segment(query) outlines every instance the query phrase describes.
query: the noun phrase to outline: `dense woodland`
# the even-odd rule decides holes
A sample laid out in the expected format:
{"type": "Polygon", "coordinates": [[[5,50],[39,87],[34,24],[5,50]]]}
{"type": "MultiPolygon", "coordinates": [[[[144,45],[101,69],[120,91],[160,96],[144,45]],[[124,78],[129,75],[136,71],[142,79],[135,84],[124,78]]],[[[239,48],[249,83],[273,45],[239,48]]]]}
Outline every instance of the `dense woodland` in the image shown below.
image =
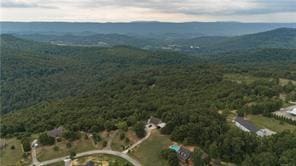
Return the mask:
{"type": "MultiPolygon", "coordinates": [[[[147,120],[151,115],[161,118],[168,125],[160,132],[170,135],[172,140],[191,145],[198,145],[213,158],[248,165],[260,164],[258,165],[277,165],[285,163],[296,163],[294,156],[296,152],[296,131],[279,133],[269,138],[258,138],[252,134],[242,132],[227,123],[226,118],[230,110],[237,110],[241,116],[245,114],[261,114],[268,115],[279,108],[288,101],[296,99],[296,86],[290,82],[284,85],[279,84],[279,78],[285,78],[296,81],[296,49],[267,49],[245,52],[229,52],[223,59],[220,55],[204,58],[185,55],[174,52],[150,51],[124,46],[108,48],[61,46],[57,46],[19,39],[9,35],[1,35],[1,60],[2,64],[1,77],[1,123],[1,137],[8,137],[16,136],[25,137],[34,133],[40,133],[61,126],[65,127],[71,133],[67,136],[71,139],[75,131],[83,131],[90,132],[116,129],[120,124],[124,123],[133,128],[140,137],[144,136],[142,122],[147,120]],[[225,74],[245,74],[264,79],[250,83],[238,82],[234,80],[225,79],[225,74]],[[286,100],[280,99],[280,93],[287,96],[286,100]]],[[[50,142],[44,135],[41,139],[50,142]]]]}

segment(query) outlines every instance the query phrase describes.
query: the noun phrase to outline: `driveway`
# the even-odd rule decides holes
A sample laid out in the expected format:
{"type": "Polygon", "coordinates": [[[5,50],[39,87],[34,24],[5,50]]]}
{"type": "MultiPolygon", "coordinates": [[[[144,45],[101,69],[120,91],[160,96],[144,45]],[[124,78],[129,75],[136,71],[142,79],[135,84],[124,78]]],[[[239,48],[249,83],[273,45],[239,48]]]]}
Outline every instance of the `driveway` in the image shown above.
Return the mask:
{"type": "Polygon", "coordinates": [[[131,146],[127,149],[122,152],[122,153],[127,154],[129,151],[133,149],[137,146],[142,143],[150,137],[151,133],[152,130],[156,128],[149,128],[147,125],[145,129],[146,131],[146,136],[131,146]]]}

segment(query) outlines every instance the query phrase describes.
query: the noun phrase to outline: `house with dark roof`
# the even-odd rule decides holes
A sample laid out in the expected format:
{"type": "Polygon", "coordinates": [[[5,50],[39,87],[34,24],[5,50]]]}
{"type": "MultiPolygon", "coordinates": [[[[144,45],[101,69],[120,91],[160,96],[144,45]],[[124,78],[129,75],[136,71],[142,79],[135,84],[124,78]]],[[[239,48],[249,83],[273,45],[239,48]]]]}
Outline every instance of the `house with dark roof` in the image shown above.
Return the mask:
{"type": "Polygon", "coordinates": [[[57,127],[59,128],[54,128],[54,129],[47,132],[47,135],[54,138],[62,137],[62,136],[64,132],[64,128],[62,127],[57,127]]]}
{"type": "Polygon", "coordinates": [[[185,162],[189,160],[190,159],[192,154],[191,151],[190,151],[187,149],[181,146],[177,153],[177,155],[180,160],[185,162]]]}
{"type": "Polygon", "coordinates": [[[177,153],[177,155],[178,159],[184,162],[186,162],[191,158],[192,154],[192,152],[182,146],[176,145],[178,144],[174,144],[169,147],[169,148],[177,153]]]}
{"type": "Polygon", "coordinates": [[[158,128],[162,128],[165,127],[166,123],[162,122],[161,119],[156,118],[152,116],[148,119],[148,120],[147,124],[150,125],[154,126],[158,128]]]}
{"type": "Polygon", "coordinates": [[[256,133],[259,129],[257,127],[247,120],[246,120],[242,117],[236,117],[235,120],[235,125],[242,130],[247,132],[251,132],[256,133]]]}
{"type": "Polygon", "coordinates": [[[246,120],[242,117],[236,117],[235,121],[235,125],[242,130],[247,132],[251,132],[256,134],[256,135],[261,137],[268,136],[275,134],[277,133],[266,128],[258,129],[257,127],[247,120],[246,120]]]}

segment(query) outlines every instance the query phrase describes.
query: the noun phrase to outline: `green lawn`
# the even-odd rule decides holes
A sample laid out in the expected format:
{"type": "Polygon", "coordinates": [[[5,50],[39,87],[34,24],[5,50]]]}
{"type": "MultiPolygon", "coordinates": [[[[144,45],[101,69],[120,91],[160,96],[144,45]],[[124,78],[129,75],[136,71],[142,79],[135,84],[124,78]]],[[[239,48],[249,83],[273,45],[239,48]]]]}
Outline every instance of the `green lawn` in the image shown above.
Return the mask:
{"type": "Polygon", "coordinates": [[[13,139],[4,139],[6,140],[1,139],[1,144],[5,142],[6,143],[6,147],[0,150],[0,165],[3,166],[8,166],[21,165],[25,165],[30,163],[31,161],[30,162],[27,158],[26,161],[23,157],[23,153],[22,146],[20,142],[20,141],[15,138],[11,138],[13,139]],[[11,149],[12,146],[16,147],[14,148],[16,149],[11,149]]]}
{"type": "Polygon", "coordinates": [[[118,151],[122,151],[126,149],[129,145],[130,146],[138,141],[139,139],[134,132],[135,131],[133,131],[129,129],[127,132],[123,131],[118,131],[116,135],[114,137],[112,141],[111,148],[112,146],[112,150],[118,151]],[[121,140],[120,137],[121,133],[124,133],[125,135],[124,139],[121,140]],[[125,140],[127,139],[128,141],[125,140]]]}
{"type": "Polygon", "coordinates": [[[37,154],[38,160],[43,161],[59,157],[67,156],[71,150],[73,150],[77,153],[91,150],[96,149],[93,144],[91,139],[85,139],[83,135],[81,138],[82,139],[72,142],[72,146],[71,148],[67,148],[66,145],[67,141],[63,140],[62,142],[57,142],[56,145],[57,146],[59,147],[59,150],[55,151],[54,148],[54,146],[44,146],[37,148],[37,154]]]}
{"type": "Polygon", "coordinates": [[[248,115],[248,119],[258,127],[265,128],[267,128],[274,131],[279,132],[286,130],[296,130],[296,126],[283,122],[280,121],[273,118],[266,117],[259,115],[248,115]]]}
{"type": "Polygon", "coordinates": [[[160,157],[160,151],[163,149],[169,148],[167,147],[172,144],[168,136],[162,135],[156,130],[154,130],[149,138],[138,147],[131,152],[131,155],[135,157],[137,159],[145,166],[153,165],[154,166],[166,166],[168,165],[167,161],[161,158],[160,157]]]}

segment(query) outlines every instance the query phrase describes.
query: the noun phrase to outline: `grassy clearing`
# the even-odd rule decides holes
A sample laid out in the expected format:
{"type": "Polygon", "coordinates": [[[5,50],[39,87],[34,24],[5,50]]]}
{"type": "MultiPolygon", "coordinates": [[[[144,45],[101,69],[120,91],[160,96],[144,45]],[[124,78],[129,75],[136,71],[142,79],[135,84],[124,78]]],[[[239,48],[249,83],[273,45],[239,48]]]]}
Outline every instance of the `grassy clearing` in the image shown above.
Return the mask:
{"type": "Polygon", "coordinates": [[[168,165],[167,161],[161,158],[160,155],[160,151],[169,147],[172,143],[169,138],[168,136],[162,135],[156,130],[154,130],[149,138],[145,141],[138,147],[131,152],[131,155],[138,159],[142,164],[146,166],[150,165],[157,166],[166,166],[168,165]]]}
{"type": "Polygon", "coordinates": [[[272,80],[271,78],[257,77],[248,75],[244,75],[240,74],[228,73],[230,74],[224,74],[224,76],[223,76],[225,80],[228,80],[233,81],[239,83],[243,83],[250,84],[256,81],[265,80],[265,81],[272,80]]]}
{"type": "Polygon", "coordinates": [[[122,151],[126,149],[129,146],[137,142],[139,139],[136,135],[132,130],[128,130],[127,132],[122,131],[118,131],[114,138],[113,138],[111,146],[112,148],[112,150],[118,151],[122,151]],[[123,139],[120,139],[120,136],[123,132],[125,136],[123,139]]]}
{"type": "Polygon", "coordinates": [[[280,78],[279,80],[279,84],[282,86],[286,85],[290,82],[295,85],[296,85],[296,81],[291,80],[287,79],[280,78]]]}
{"type": "Polygon", "coordinates": [[[96,149],[91,139],[85,139],[83,135],[80,140],[75,141],[70,144],[72,144],[71,148],[67,148],[66,146],[67,142],[66,140],[60,141],[62,142],[58,142],[53,146],[44,146],[37,148],[37,158],[41,161],[43,161],[55,158],[69,155],[69,153],[72,149],[73,150],[77,153],[91,150],[96,149]],[[60,149],[57,150],[54,150],[54,146],[56,146],[60,149]]]}
{"type": "Polygon", "coordinates": [[[95,163],[95,165],[114,165],[123,166],[132,165],[129,162],[124,159],[121,158],[116,156],[109,155],[97,154],[98,155],[93,155],[85,157],[82,157],[74,160],[72,163],[73,166],[77,166],[86,165],[87,163],[87,162],[91,161],[95,163]]]}
{"type": "Polygon", "coordinates": [[[279,132],[286,130],[296,130],[296,126],[289,124],[285,122],[282,122],[273,118],[266,117],[259,115],[248,115],[248,119],[258,127],[263,128],[267,128],[274,131],[279,132]]]}
{"type": "Polygon", "coordinates": [[[26,159],[23,158],[23,153],[22,146],[20,142],[20,141],[15,138],[10,138],[12,139],[1,139],[1,145],[6,144],[6,146],[2,149],[0,151],[0,165],[3,166],[8,166],[21,165],[25,165],[30,163],[30,160],[26,159]],[[10,148],[14,145],[14,149],[10,148]]]}

